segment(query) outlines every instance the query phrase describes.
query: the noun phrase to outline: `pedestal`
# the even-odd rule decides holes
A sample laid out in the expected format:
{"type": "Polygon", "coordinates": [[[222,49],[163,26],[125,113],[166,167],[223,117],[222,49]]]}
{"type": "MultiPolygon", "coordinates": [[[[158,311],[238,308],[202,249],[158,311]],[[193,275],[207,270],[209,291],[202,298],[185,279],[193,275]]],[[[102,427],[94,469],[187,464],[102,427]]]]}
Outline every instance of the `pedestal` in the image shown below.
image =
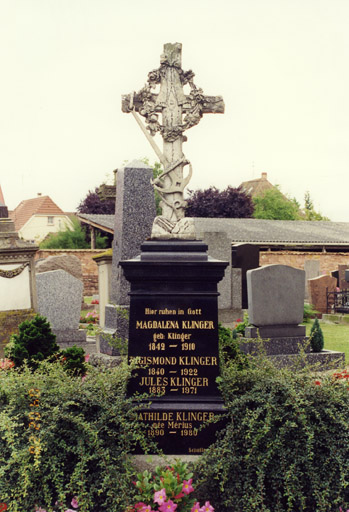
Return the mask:
{"type": "Polygon", "coordinates": [[[130,397],[136,393],[156,395],[149,406],[139,412],[139,419],[144,425],[148,436],[156,440],[166,454],[200,454],[214,441],[218,423],[211,423],[205,429],[200,428],[208,421],[219,420],[225,410],[215,381],[219,374],[217,284],[223,277],[227,262],[212,259],[207,254],[207,245],[200,241],[164,240],[144,242],[141,247],[141,255],[135,259],[119,262],[131,287],[130,298],[129,359],[139,358],[141,368],[129,383],[128,392],[130,397]]]}

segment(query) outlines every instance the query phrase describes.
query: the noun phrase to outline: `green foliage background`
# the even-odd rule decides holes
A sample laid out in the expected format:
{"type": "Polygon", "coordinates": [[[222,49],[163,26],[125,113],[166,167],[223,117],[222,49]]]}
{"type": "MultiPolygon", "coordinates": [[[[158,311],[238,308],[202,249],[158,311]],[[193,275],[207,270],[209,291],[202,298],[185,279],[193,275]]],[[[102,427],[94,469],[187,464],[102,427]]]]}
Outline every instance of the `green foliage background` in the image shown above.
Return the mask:
{"type": "MultiPolygon", "coordinates": [[[[90,245],[86,239],[86,234],[84,230],[77,219],[73,217],[72,221],[73,225],[73,230],[68,227],[64,230],[51,234],[42,242],[40,244],[40,249],[89,249],[90,245]]],[[[96,235],[96,249],[102,249],[107,247],[107,237],[102,237],[98,232],[96,235]]]]}
{"type": "Polygon", "coordinates": [[[9,512],[33,512],[36,506],[40,506],[49,512],[67,509],[55,505],[56,500],[68,505],[73,496],[79,496],[79,512],[122,512],[133,499],[131,453],[137,441],[144,444],[144,437],[135,416],[136,406],[131,400],[125,398],[125,388],[129,375],[129,370],[125,364],[116,369],[103,371],[89,367],[85,381],[66,372],[60,363],[43,362],[35,372],[26,367],[22,370],[0,371],[0,492],[1,502],[7,503],[9,512]],[[40,415],[36,422],[38,429],[31,428],[29,414],[34,411],[40,415]],[[33,401],[29,394],[30,390],[38,390],[38,403],[34,408],[30,405],[33,401]],[[30,446],[35,447],[35,453],[30,453],[30,446]]]}
{"type": "Polygon", "coordinates": [[[276,370],[269,364],[255,362],[253,366],[242,371],[232,365],[226,368],[222,381],[222,389],[228,413],[227,429],[221,433],[219,440],[204,453],[195,470],[195,477],[201,481],[197,494],[199,500],[207,496],[219,512],[229,512],[236,510],[243,512],[325,512],[338,511],[340,506],[346,511],[349,504],[349,467],[347,463],[349,456],[349,392],[346,385],[335,381],[329,376],[321,378],[321,384],[315,382],[315,377],[309,372],[298,373],[276,370]]]}

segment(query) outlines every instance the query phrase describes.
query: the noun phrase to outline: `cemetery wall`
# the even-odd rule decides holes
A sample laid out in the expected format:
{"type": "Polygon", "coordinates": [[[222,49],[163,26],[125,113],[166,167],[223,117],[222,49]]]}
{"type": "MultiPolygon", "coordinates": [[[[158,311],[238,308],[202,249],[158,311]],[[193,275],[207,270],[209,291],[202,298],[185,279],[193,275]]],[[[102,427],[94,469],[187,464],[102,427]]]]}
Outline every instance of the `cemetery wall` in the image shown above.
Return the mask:
{"type": "Polygon", "coordinates": [[[83,281],[84,287],[83,292],[84,296],[98,295],[98,267],[93,257],[106,251],[103,249],[64,249],[60,250],[54,249],[41,249],[36,253],[35,260],[44,259],[50,256],[56,256],[66,254],[71,254],[79,258],[82,265],[83,281]]]}
{"type": "Polygon", "coordinates": [[[305,260],[316,260],[320,262],[320,274],[330,274],[331,271],[338,269],[338,265],[349,265],[349,253],[347,252],[326,253],[312,252],[289,251],[285,250],[286,251],[260,251],[260,265],[262,266],[272,264],[277,264],[288,265],[303,270],[304,266],[305,260]]]}

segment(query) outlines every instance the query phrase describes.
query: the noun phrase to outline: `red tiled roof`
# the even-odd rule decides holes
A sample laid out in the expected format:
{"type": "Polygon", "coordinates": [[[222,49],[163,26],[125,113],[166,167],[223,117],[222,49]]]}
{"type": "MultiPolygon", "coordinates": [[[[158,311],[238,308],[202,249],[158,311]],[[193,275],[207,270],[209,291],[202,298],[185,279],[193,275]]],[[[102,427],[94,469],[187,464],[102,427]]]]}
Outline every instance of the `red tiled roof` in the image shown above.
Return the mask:
{"type": "Polygon", "coordinates": [[[0,206],[5,206],[5,204],[4,197],[2,192],[1,185],[0,186],[0,206]]]}
{"type": "Polygon", "coordinates": [[[263,172],[261,178],[257,178],[249,181],[242,182],[240,186],[244,191],[252,197],[258,196],[262,196],[267,190],[275,189],[275,186],[270,183],[267,178],[267,173],[263,172]]]}
{"type": "Polygon", "coordinates": [[[32,216],[37,214],[46,215],[50,215],[65,214],[52,200],[49,196],[38,196],[37,198],[22,201],[13,211],[9,213],[11,217],[15,224],[16,231],[19,231],[24,225],[32,216]]]}

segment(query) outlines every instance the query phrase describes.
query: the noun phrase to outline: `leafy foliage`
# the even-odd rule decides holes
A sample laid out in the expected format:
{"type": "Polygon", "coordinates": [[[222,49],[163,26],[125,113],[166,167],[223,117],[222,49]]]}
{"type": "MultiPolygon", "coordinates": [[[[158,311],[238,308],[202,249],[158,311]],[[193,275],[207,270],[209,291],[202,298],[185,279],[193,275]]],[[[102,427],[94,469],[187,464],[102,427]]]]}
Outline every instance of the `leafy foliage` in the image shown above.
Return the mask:
{"type": "Polygon", "coordinates": [[[244,512],[322,512],[337,511],[341,505],[346,511],[349,504],[349,467],[347,463],[349,455],[349,390],[329,376],[318,382],[311,373],[300,373],[276,369],[266,362],[260,362],[242,371],[232,364],[224,370],[222,388],[229,419],[217,442],[208,449],[199,460],[193,475],[202,482],[196,490],[198,499],[209,496],[216,509],[222,512],[237,510],[244,512]]]}
{"type": "Polygon", "coordinates": [[[308,303],[304,303],[303,322],[307,323],[310,319],[314,318],[319,312],[316,310],[315,310],[313,305],[308,303]]]}
{"type": "Polygon", "coordinates": [[[323,350],[324,346],[324,339],[322,331],[319,322],[318,318],[316,318],[311,328],[310,335],[310,341],[313,352],[320,352],[323,350]]]}
{"type": "Polygon", "coordinates": [[[220,323],[218,327],[219,341],[219,346],[220,358],[223,363],[226,364],[229,362],[233,362],[239,369],[247,368],[249,365],[249,363],[246,355],[241,351],[238,339],[233,336],[232,330],[222,326],[220,323]]]}
{"type": "Polygon", "coordinates": [[[126,384],[131,371],[126,365],[113,369],[103,371],[89,367],[86,379],[76,378],[66,372],[58,361],[54,363],[43,362],[34,373],[25,366],[21,374],[14,370],[0,373],[0,499],[10,506],[13,512],[34,511],[37,504],[48,512],[67,510],[54,503],[69,503],[74,496],[78,498],[80,512],[123,512],[132,501],[135,490],[130,487],[132,476],[131,454],[136,444],[140,442],[146,450],[156,451],[147,444],[136,417],[137,407],[133,401],[125,398],[126,384]],[[30,419],[33,409],[30,393],[33,389],[37,395],[36,405],[37,430],[31,428],[30,419]]]}
{"type": "Polygon", "coordinates": [[[253,204],[249,195],[242,191],[240,187],[236,188],[229,186],[223,191],[219,191],[216,187],[213,186],[204,190],[189,191],[190,195],[187,201],[186,216],[191,217],[242,218],[248,218],[252,216],[253,212],[253,204]]]}
{"type": "Polygon", "coordinates": [[[13,361],[16,367],[21,367],[24,363],[26,359],[28,364],[31,368],[36,368],[39,362],[51,356],[59,351],[59,347],[56,343],[56,337],[52,332],[50,324],[45,317],[37,315],[31,320],[26,320],[19,325],[19,334],[13,334],[9,342],[5,348],[5,355],[13,361]]]}
{"type": "Polygon", "coordinates": [[[304,201],[304,207],[305,219],[309,221],[329,221],[329,218],[324,216],[319,212],[315,211],[312,199],[311,199],[309,191],[308,190],[305,194],[304,201]]]}
{"type": "Polygon", "coordinates": [[[93,190],[89,190],[86,196],[79,204],[77,208],[77,212],[84,214],[115,214],[115,200],[103,200],[99,197],[98,193],[98,188],[97,186],[93,192],[93,190]]]}
{"type": "Polygon", "coordinates": [[[60,353],[63,359],[63,368],[68,372],[74,375],[85,375],[87,367],[85,360],[85,352],[83,348],[73,345],[73,346],[61,351],[60,353]]]}
{"type": "MultiPolygon", "coordinates": [[[[56,233],[52,233],[42,242],[40,244],[40,249],[88,249],[90,246],[86,238],[86,233],[76,218],[72,219],[73,229],[67,228],[56,233]]],[[[106,247],[106,238],[97,233],[96,238],[96,248],[102,249],[106,247]]]]}
{"type": "Polygon", "coordinates": [[[295,199],[286,198],[281,192],[277,186],[272,189],[268,190],[261,195],[253,198],[254,208],[253,217],[259,219],[282,220],[302,220],[299,209],[299,205],[295,199]]]}

